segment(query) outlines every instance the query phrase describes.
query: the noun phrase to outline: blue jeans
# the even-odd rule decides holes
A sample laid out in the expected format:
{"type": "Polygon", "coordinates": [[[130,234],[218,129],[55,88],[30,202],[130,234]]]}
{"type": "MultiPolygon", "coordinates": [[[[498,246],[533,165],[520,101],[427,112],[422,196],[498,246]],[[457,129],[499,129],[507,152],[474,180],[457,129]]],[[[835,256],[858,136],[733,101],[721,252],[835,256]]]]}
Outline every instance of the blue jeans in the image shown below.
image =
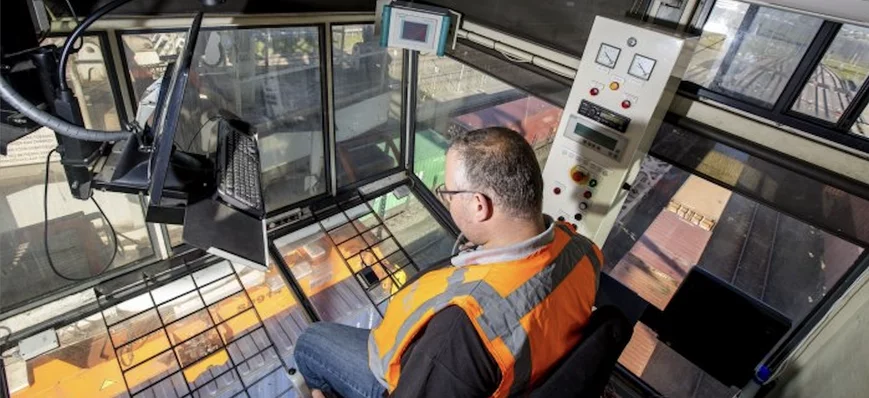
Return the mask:
{"type": "Polygon", "coordinates": [[[328,396],[375,398],[384,397],[386,390],[369,370],[367,343],[370,330],[357,328],[334,323],[318,322],[309,326],[296,342],[294,354],[298,369],[304,377],[308,386],[312,389],[318,389],[328,396]]]}

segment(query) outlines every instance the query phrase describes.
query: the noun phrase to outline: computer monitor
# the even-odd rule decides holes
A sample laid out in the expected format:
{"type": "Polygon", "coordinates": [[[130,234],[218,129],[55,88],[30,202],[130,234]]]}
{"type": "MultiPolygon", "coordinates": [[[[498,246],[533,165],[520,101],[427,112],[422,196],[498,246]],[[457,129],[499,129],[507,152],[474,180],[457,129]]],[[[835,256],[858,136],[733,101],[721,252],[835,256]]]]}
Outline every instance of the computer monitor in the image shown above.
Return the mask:
{"type": "MultiPolygon", "coordinates": [[[[149,201],[145,219],[150,222],[180,223],[184,215],[184,207],[186,196],[183,191],[170,190],[166,189],[171,160],[173,155],[173,147],[193,56],[203,16],[201,12],[194,17],[193,22],[187,34],[185,46],[176,59],[170,83],[163,102],[157,111],[158,117],[153,128],[154,136],[153,146],[148,169],[148,178],[150,182],[148,190],[149,201]]],[[[180,184],[171,183],[176,186],[180,184]]]]}

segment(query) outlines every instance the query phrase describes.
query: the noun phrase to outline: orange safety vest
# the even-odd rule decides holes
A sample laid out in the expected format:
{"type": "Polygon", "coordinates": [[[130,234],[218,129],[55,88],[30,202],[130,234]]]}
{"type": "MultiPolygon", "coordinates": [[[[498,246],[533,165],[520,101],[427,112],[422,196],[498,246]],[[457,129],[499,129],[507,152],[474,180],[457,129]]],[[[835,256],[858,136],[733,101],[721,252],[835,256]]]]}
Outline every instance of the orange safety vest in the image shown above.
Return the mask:
{"type": "Polygon", "coordinates": [[[460,267],[449,267],[429,272],[394,296],[380,325],[372,331],[368,342],[369,366],[376,377],[386,384],[391,393],[397,387],[401,374],[401,358],[408,346],[436,313],[447,306],[454,305],[464,310],[493,359],[497,362],[501,372],[501,382],[493,397],[508,397],[526,393],[565,355],[579,342],[581,330],[590,316],[597,289],[602,253],[589,239],[579,235],[569,226],[558,222],[553,241],[530,256],[520,260],[460,267]]]}

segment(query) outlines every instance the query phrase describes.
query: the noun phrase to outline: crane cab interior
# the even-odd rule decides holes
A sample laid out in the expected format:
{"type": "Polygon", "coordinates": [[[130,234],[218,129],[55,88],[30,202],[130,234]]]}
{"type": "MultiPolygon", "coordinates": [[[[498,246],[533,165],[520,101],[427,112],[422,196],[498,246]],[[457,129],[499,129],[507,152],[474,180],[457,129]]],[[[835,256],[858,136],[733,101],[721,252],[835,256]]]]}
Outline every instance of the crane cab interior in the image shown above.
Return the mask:
{"type": "MultiPolygon", "coordinates": [[[[148,215],[149,196],[117,180],[125,145],[108,145],[93,166],[92,201],[80,199],[56,148],[59,137],[46,127],[19,134],[26,120],[3,107],[0,164],[0,395],[14,398],[67,396],[244,397],[298,396],[289,374],[295,340],[312,322],[327,321],[368,328],[378,325],[391,298],[418,274],[449,261],[460,233],[434,191],[444,180],[445,155],[451,139],[478,128],[500,126],[516,130],[533,147],[544,176],[544,211],[592,238],[605,253],[597,305],[616,305],[634,325],[633,334],[608,382],[605,397],[730,398],[761,383],[757,397],[857,397],[869,387],[866,380],[869,237],[869,8],[860,0],[823,2],[718,0],[426,1],[423,10],[440,10],[444,19],[435,36],[412,24],[393,36],[403,2],[369,1],[173,2],[132,0],[92,23],[68,60],[67,82],[77,97],[85,128],[117,131],[147,119],[158,105],[159,84],[185,47],[195,13],[203,11],[174,137],[175,150],[203,157],[215,150],[220,112],[234,113],[257,130],[267,263],[259,270],[228,261],[184,241],[184,225],[154,222],[148,215]],[[433,48],[408,42],[435,39],[433,48]]],[[[16,39],[61,47],[74,28],[106,1],[3,0],[4,61],[16,39]],[[15,19],[27,18],[27,27],[11,27],[15,19]]]]}

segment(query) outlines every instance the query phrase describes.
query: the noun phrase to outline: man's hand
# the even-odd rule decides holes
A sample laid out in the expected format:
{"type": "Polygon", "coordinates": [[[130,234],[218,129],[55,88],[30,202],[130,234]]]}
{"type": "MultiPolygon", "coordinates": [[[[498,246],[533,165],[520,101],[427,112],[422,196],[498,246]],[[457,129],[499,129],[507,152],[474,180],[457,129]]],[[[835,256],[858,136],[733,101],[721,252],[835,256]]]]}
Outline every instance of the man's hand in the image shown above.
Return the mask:
{"type": "Polygon", "coordinates": [[[317,389],[313,389],[311,392],[313,398],[326,398],[326,397],[321,391],[317,389]]]}

